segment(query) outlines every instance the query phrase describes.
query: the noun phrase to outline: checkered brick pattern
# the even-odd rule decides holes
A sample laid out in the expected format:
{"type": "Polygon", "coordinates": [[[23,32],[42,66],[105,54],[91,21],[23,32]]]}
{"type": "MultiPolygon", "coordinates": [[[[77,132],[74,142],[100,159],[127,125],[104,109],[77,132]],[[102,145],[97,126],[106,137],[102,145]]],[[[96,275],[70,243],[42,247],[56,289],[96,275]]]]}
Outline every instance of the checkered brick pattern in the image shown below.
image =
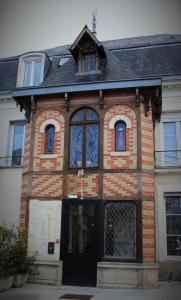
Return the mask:
{"type": "Polygon", "coordinates": [[[24,146],[24,150],[23,167],[23,173],[28,171],[29,169],[29,165],[30,153],[31,137],[31,124],[27,124],[26,127],[25,142],[24,146]]]}
{"type": "Polygon", "coordinates": [[[149,198],[154,199],[155,190],[155,186],[154,173],[142,173],[142,196],[145,198],[149,198]]]}
{"type": "Polygon", "coordinates": [[[137,164],[137,142],[136,119],[136,115],[132,108],[128,106],[124,105],[115,105],[107,111],[105,115],[104,124],[104,168],[109,169],[115,169],[119,168],[126,169],[132,169],[136,168],[137,164]],[[130,152],[129,153],[129,156],[115,156],[111,154],[111,152],[115,152],[115,130],[113,129],[109,129],[109,123],[113,117],[117,116],[115,115],[123,115],[127,117],[131,122],[131,128],[127,128],[126,131],[126,151],[130,152]]]}
{"type": "Polygon", "coordinates": [[[28,176],[27,175],[23,175],[22,178],[22,197],[26,197],[28,194],[28,176]]]}
{"type": "Polygon", "coordinates": [[[41,196],[50,197],[58,197],[62,195],[62,175],[33,175],[32,178],[32,196],[35,197],[41,196]]]}
{"type": "Polygon", "coordinates": [[[35,136],[34,153],[33,170],[36,171],[50,171],[61,170],[63,169],[63,165],[64,143],[64,119],[62,115],[58,111],[54,110],[47,110],[49,111],[44,111],[37,119],[35,129],[35,136]],[[53,119],[57,121],[60,125],[60,132],[55,132],[54,141],[54,152],[57,156],[57,158],[46,158],[41,156],[45,154],[45,132],[41,133],[40,132],[40,127],[42,123],[49,119],[53,119]]]}
{"type": "Polygon", "coordinates": [[[143,258],[144,262],[154,262],[155,260],[155,254],[156,256],[155,249],[155,211],[154,202],[152,201],[143,201],[142,204],[142,216],[143,236],[143,258]]]}
{"type": "Polygon", "coordinates": [[[154,141],[153,130],[153,126],[152,113],[150,112],[149,111],[148,116],[145,116],[144,108],[144,104],[141,104],[141,135],[142,155],[142,168],[145,169],[154,169],[154,147],[153,143],[154,141]]]}
{"type": "Polygon", "coordinates": [[[27,221],[26,213],[27,215],[28,202],[26,201],[21,200],[20,209],[20,229],[21,231],[25,230],[26,226],[26,219],[27,221]]]}
{"type": "Polygon", "coordinates": [[[107,174],[104,174],[103,181],[103,186],[104,196],[115,196],[128,197],[130,196],[135,197],[137,194],[137,175],[135,174],[130,174],[126,173],[122,174],[116,173],[111,173],[107,174]]]}
{"type": "MultiPolygon", "coordinates": [[[[98,197],[98,188],[99,178],[98,174],[87,174],[83,176],[83,191],[84,197],[98,197]]],[[[66,180],[66,195],[73,194],[78,195],[78,197],[80,197],[81,185],[81,180],[77,175],[67,175],[66,180]]]]}

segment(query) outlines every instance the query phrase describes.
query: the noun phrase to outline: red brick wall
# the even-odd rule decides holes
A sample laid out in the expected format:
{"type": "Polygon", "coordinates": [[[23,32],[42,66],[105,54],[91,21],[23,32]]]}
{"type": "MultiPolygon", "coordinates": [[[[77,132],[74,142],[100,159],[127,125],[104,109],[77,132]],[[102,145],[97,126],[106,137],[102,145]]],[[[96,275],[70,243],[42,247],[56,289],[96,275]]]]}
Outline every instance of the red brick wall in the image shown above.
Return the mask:
{"type": "Polygon", "coordinates": [[[128,106],[121,104],[123,105],[115,105],[113,106],[106,112],[104,120],[104,168],[107,169],[132,169],[136,168],[137,164],[137,143],[136,120],[136,115],[133,109],[128,106]],[[109,129],[109,124],[113,117],[118,116],[118,115],[122,115],[126,117],[130,120],[131,124],[131,128],[127,128],[126,131],[126,152],[129,152],[129,155],[124,155],[124,151],[121,155],[117,156],[112,152],[115,152],[115,130],[113,129],[109,129]]]}

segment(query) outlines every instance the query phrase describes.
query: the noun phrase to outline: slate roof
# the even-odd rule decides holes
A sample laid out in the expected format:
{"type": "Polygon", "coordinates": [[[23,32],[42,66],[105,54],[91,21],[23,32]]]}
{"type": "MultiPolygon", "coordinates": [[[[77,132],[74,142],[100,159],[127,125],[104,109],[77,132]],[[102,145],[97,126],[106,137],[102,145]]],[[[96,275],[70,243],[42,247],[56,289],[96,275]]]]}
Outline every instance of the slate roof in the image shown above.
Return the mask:
{"type": "MultiPolygon", "coordinates": [[[[106,41],[101,42],[106,52],[107,62],[104,74],[100,77],[88,76],[81,79],[76,76],[77,68],[76,62],[69,52],[70,45],[44,50],[42,52],[46,53],[52,60],[48,71],[46,77],[40,86],[44,86],[48,87],[53,86],[58,86],[72,84],[94,81],[122,81],[161,78],[164,76],[168,76],[181,75],[181,35],[165,34],[160,35],[146,36],[122,39],[106,41]],[[65,55],[70,55],[68,61],[60,67],[58,67],[60,58],[65,55]]],[[[10,57],[11,58],[0,59],[0,90],[12,89],[16,88],[16,82],[18,63],[18,56],[10,57]]]]}

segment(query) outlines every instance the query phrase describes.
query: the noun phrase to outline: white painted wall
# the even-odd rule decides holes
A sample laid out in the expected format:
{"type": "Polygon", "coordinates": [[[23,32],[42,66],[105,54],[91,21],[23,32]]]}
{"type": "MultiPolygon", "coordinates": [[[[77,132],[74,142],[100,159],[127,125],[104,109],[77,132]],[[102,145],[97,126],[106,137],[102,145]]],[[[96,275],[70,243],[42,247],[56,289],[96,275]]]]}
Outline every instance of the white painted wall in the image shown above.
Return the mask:
{"type": "MultiPolygon", "coordinates": [[[[167,257],[166,231],[166,222],[165,201],[164,197],[165,193],[181,193],[181,168],[176,168],[168,169],[156,169],[156,188],[155,192],[156,202],[156,207],[157,239],[157,261],[162,262],[169,263],[170,261],[181,262],[181,256],[175,257],[171,256],[167,257]]],[[[163,121],[181,121],[181,80],[169,80],[162,82],[162,112],[161,121],[156,123],[155,132],[155,151],[164,151],[163,142],[163,121]]],[[[164,265],[161,266],[164,267],[164,265]]]]}
{"type": "Polygon", "coordinates": [[[29,206],[29,221],[28,244],[28,252],[31,254],[34,250],[38,251],[38,261],[55,262],[59,262],[60,250],[60,238],[61,220],[61,216],[62,202],[54,200],[48,201],[42,201],[31,199],[29,206]],[[48,242],[55,242],[55,254],[48,254],[48,242]]]}
{"type": "MultiPolygon", "coordinates": [[[[18,227],[19,223],[20,209],[21,189],[22,168],[5,167],[1,167],[2,160],[0,158],[0,224],[4,223],[8,224],[12,224],[18,227]]],[[[24,112],[20,112],[16,105],[15,100],[11,99],[10,94],[1,92],[0,97],[0,157],[4,157],[9,156],[10,152],[10,122],[18,120],[24,120],[24,112]]]]}
{"type": "Polygon", "coordinates": [[[21,189],[22,173],[22,169],[20,168],[12,169],[14,168],[10,168],[6,169],[0,169],[0,224],[3,224],[19,226],[20,209],[21,189]]]}

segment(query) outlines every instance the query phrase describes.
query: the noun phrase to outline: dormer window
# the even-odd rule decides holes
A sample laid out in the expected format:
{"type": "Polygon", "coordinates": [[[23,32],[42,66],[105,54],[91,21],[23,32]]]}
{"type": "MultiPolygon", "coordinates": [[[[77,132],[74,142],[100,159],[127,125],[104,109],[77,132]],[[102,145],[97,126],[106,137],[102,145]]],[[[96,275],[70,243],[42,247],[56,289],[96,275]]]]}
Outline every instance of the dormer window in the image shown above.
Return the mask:
{"type": "Polygon", "coordinates": [[[42,62],[41,58],[38,57],[33,60],[29,60],[25,61],[24,75],[23,86],[34,86],[38,85],[41,81],[41,60],[42,62]]]}
{"type": "Polygon", "coordinates": [[[21,87],[36,86],[38,85],[43,81],[45,70],[46,69],[48,64],[47,63],[48,59],[47,59],[45,54],[44,53],[32,52],[34,53],[30,53],[22,55],[19,59],[18,72],[17,83],[17,87],[21,87]]]}
{"type": "Polygon", "coordinates": [[[103,75],[103,71],[105,67],[106,63],[106,54],[103,45],[99,42],[94,34],[89,30],[87,26],[85,26],[75,41],[70,48],[70,51],[76,62],[77,66],[77,70],[76,77],[77,79],[81,78],[85,78],[85,76],[89,76],[86,78],[93,78],[92,76],[99,78],[103,75]]]}
{"type": "Polygon", "coordinates": [[[96,57],[95,53],[88,53],[83,55],[82,56],[82,71],[84,72],[88,72],[95,71],[96,69],[96,57]]]}

